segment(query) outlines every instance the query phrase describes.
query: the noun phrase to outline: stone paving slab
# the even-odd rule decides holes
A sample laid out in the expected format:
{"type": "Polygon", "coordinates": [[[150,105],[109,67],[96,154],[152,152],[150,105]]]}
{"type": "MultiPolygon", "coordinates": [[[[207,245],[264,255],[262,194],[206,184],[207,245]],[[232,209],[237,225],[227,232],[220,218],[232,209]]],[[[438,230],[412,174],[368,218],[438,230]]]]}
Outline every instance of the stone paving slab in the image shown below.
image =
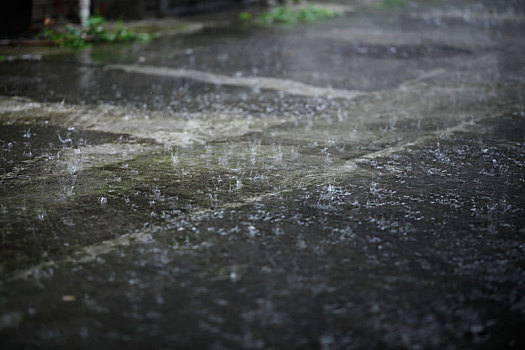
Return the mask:
{"type": "Polygon", "coordinates": [[[524,83],[520,11],[494,13],[492,3],[472,1],[458,6],[451,2],[430,5],[413,2],[409,10],[357,8],[355,14],[319,24],[267,29],[220,27],[181,37],[162,38],[147,46],[118,46],[45,56],[38,62],[13,61],[0,63],[0,250],[0,345],[27,348],[206,348],[219,349],[302,348],[323,349],[520,348],[523,344],[519,332],[525,323],[523,293],[525,280],[524,263],[524,83]],[[350,98],[289,90],[289,86],[310,87],[316,91],[356,90],[350,98]],[[476,9],[476,21],[464,16],[476,9]]]}

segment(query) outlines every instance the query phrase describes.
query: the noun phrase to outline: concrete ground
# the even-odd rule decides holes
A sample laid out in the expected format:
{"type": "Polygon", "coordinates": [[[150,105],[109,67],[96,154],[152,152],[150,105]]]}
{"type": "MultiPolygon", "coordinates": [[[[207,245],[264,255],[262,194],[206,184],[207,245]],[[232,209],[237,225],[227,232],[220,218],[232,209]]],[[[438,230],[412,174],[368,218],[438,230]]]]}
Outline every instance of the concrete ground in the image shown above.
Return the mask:
{"type": "Polygon", "coordinates": [[[398,8],[351,2],[355,11],[330,21],[263,28],[239,24],[234,13],[194,18],[180,35],[180,22],[158,24],[166,34],[148,44],[96,46],[84,50],[17,48],[0,50],[0,165],[0,348],[99,349],[133,348],[260,349],[523,349],[525,316],[525,3],[518,1],[414,1],[398,8]]]}

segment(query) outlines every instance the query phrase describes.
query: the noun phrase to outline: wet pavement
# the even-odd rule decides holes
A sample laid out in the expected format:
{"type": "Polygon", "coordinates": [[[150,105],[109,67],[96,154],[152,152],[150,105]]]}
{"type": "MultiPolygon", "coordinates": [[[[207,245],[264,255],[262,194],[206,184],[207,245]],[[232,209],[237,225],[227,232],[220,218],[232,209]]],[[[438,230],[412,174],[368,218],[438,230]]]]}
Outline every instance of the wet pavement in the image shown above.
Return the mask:
{"type": "Polygon", "coordinates": [[[44,348],[347,349],[522,349],[525,323],[525,63],[525,4],[521,1],[417,2],[401,7],[378,7],[352,2],[356,10],[340,18],[316,23],[261,28],[242,25],[233,13],[197,18],[185,34],[168,33],[149,44],[98,46],[79,51],[45,49],[34,53],[12,49],[0,51],[8,59],[0,63],[0,340],[3,349],[44,348]]]}

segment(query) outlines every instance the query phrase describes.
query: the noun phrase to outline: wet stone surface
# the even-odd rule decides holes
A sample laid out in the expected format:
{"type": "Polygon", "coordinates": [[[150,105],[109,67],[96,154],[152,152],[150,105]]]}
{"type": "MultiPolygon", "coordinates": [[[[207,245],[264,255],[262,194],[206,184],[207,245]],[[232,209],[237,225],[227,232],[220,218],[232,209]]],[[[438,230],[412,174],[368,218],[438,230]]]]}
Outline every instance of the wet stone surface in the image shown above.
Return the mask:
{"type": "Polygon", "coordinates": [[[183,36],[164,36],[145,46],[96,46],[86,51],[46,50],[38,60],[15,59],[0,63],[0,343],[2,348],[35,348],[356,349],[521,349],[524,344],[520,333],[525,325],[525,84],[524,8],[522,2],[463,1],[430,3],[410,2],[407,7],[382,9],[356,3],[356,12],[331,21],[295,26],[256,28],[239,25],[234,14],[217,15],[218,27],[194,26],[203,30],[183,36]]]}

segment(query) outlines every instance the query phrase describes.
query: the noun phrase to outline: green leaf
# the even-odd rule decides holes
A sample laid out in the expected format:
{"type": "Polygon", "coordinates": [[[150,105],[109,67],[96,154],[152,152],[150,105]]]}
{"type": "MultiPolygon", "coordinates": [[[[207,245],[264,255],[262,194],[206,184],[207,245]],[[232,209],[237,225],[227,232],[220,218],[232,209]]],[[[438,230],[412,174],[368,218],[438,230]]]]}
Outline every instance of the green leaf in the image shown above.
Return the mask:
{"type": "Polygon", "coordinates": [[[243,21],[247,21],[252,19],[252,14],[248,12],[240,12],[238,16],[239,20],[243,21]]]}

